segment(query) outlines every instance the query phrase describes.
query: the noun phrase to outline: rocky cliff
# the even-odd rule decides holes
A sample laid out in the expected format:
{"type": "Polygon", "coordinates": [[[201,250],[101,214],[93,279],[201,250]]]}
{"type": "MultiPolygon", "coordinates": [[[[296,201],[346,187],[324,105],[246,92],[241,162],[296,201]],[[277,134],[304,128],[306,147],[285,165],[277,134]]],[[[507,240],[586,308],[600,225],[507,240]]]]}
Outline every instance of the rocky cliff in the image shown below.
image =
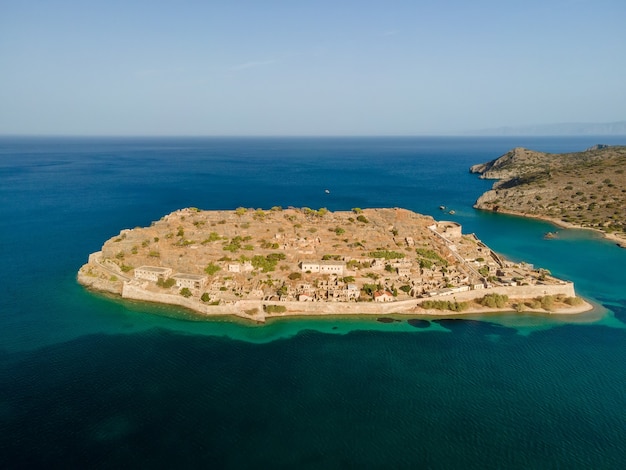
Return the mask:
{"type": "Polygon", "coordinates": [[[485,210],[512,212],[524,215],[549,218],[583,227],[596,228],[609,233],[623,233],[626,229],[626,146],[615,146],[597,145],[582,152],[557,154],[546,153],[520,148],[516,148],[491,161],[471,166],[470,172],[480,174],[481,178],[498,179],[490,190],[479,197],[474,207],[485,210]]]}

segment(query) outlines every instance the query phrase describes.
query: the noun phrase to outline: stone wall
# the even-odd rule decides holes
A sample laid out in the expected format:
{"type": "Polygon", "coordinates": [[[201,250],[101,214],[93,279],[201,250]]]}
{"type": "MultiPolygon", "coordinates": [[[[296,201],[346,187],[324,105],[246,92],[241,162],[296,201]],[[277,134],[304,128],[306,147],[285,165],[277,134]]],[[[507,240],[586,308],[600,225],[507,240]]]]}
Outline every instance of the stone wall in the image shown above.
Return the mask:
{"type": "Polygon", "coordinates": [[[506,295],[511,299],[518,299],[533,298],[548,295],[563,295],[567,297],[575,297],[574,283],[567,282],[562,284],[546,285],[512,286],[501,286],[484,289],[456,293],[447,295],[435,296],[425,300],[450,300],[455,299],[459,301],[465,301],[483,297],[488,294],[497,293],[497,294],[506,295]]]}
{"type": "Polygon", "coordinates": [[[161,293],[148,291],[134,283],[126,282],[122,288],[122,298],[180,306],[207,315],[234,315],[255,321],[264,321],[268,317],[331,315],[376,315],[414,313],[414,309],[424,300],[448,300],[465,301],[481,298],[486,294],[495,293],[506,295],[511,299],[532,298],[547,295],[564,295],[568,297],[575,297],[575,292],[572,282],[558,285],[548,285],[496,287],[482,290],[462,292],[423,299],[415,299],[383,303],[367,302],[302,302],[292,301],[286,302],[251,300],[240,300],[231,304],[213,305],[208,305],[194,298],[186,298],[178,294],[161,293]],[[280,305],[286,308],[286,312],[266,314],[263,309],[263,305],[280,305]],[[245,313],[256,310],[254,313],[245,313]]]}

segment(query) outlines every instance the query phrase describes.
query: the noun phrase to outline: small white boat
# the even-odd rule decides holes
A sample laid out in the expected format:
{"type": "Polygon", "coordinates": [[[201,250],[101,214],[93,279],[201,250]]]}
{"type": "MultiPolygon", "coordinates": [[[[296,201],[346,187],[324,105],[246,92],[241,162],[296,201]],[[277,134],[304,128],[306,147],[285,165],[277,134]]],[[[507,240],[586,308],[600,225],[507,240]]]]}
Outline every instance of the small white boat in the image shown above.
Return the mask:
{"type": "Polygon", "coordinates": [[[330,190],[326,189],[325,188],[325,193],[328,194],[330,193],[330,190]]]}

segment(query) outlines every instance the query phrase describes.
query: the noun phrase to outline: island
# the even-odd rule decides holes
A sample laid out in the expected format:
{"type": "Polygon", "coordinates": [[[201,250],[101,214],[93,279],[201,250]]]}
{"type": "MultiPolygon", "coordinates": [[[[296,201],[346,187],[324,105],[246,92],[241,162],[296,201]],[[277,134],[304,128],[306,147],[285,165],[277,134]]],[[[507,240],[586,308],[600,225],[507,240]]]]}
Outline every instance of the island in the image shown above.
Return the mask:
{"type": "Polygon", "coordinates": [[[305,315],[388,315],[392,314],[433,315],[491,311],[530,311],[556,313],[577,313],[591,309],[590,305],[576,295],[573,283],[555,278],[547,270],[524,263],[511,262],[494,252],[473,234],[463,234],[461,225],[451,221],[441,221],[400,208],[355,209],[332,212],[326,209],[294,208],[249,209],[241,207],[230,211],[205,211],[194,208],[176,210],[147,227],[127,228],[105,242],[100,251],[91,254],[78,273],[78,282],[90,289],[114,294],[122,298],[182,306],[204,316],[233,315],[260,322],[269,317],[305,315]]]}
{"type": "Polygon", "coordinates": [[[562,227],[591,229],[599,231],[623,248],[626,244],[626,146],[597,145],[582,152],[558,154],[543,153],[518,147],[491,161],[471,166],[470,172],[480,174],[480,178],[497,179],[492,188],[479,197],[474,206],[478,209],[544,219],[562,227]]]}

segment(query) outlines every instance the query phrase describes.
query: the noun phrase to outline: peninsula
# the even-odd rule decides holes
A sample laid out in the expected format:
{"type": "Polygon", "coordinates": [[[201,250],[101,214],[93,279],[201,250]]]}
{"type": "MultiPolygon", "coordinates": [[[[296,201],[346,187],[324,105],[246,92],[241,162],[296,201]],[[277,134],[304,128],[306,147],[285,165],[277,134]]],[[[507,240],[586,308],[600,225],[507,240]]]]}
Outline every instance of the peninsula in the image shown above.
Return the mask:
{"type": "Polygon", "coordinates": [[[517,147],[494,160],[470,167],[470,172],[480,174],[482,178],[499,180],[475,202],[474,208],[544,219],[564,227],[596,229],[621,246],[626,246],[626,147],[598,145],[582,152],[558,154],[544,153],[517,147]]]}
{"type": "Polygon", "coordinates": [[[512,263],[499,256],[472,234],[463,234],[459,223],[441,221],[400,208],[370,209],[334,212],[323,209],[273,207],[269,210],[240,208],[229,211],[204,211],[193,208],[182,209],[169,214],[147,227],[123,230],[104,244],[78,272],[78,282],[89,288],[118,295],[123,298],[182,306],[204,315],[234,315],[260,322],[271,316],[377,314],[435,315],[485,311],[535,311],[557,313],[579,313],[592,307],[576,296],[573,283],[553,278],[548,271],[523,263],[512,263]]]}

